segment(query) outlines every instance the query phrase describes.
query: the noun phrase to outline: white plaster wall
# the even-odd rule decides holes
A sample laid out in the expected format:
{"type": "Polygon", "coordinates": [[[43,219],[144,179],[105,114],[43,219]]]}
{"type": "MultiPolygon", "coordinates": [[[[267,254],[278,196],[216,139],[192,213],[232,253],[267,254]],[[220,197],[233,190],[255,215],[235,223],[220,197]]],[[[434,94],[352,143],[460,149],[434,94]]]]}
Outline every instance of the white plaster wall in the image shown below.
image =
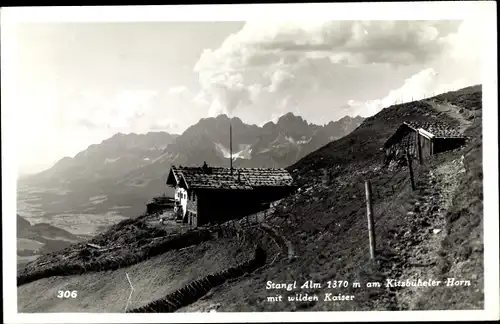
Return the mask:
{"type": "Polygon", "coordinates": [[[175,196],[174,196],[176,201],[179,201],[183,209],[183,217],[184,217],[187,211],[187,192],[184,188],[178,187],[177,187],[175,191],[175,196]]]}

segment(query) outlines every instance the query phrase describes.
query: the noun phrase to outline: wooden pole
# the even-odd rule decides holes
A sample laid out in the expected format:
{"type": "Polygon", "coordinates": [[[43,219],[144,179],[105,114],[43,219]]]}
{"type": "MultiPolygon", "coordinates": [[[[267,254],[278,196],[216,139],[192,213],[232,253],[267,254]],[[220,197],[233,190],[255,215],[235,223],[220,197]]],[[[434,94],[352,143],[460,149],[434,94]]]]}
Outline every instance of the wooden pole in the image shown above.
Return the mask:
{"type": "Polygon", "coordinates": [[[417,135],[417,148],[419,163],[421,166],[423,163],[423,161],[421,147],[420,135],[417,131],[416,137],[417,135]]]}
{"type": "Polygon", "coordinates": [[[366,200],[367,210],[368,232],[369,236],[369,240],[370,258],[373,259],[375,258],[375,239],[374,226],[373,215],[372,204],[371,189],[371,185],[370,180],[366,180],[365,183],[366,200]]]}
{"type": "Polygon", "coordinates": [[[415,189],[415,185],[413,172],[412,165],[412,160],[410,156],[409,151],[406,151],[406,157],[408,165],[410,177],[411,185],[413,192],[415,189]]]}
{"type": "Polygon", "coordinates": [[[230,125],[229,131],[230,129],[230,173],[231,175],[233,174],[232,161],[233,163],[232,156],[232,128],[230,123],[229,127],[230,125]]]}

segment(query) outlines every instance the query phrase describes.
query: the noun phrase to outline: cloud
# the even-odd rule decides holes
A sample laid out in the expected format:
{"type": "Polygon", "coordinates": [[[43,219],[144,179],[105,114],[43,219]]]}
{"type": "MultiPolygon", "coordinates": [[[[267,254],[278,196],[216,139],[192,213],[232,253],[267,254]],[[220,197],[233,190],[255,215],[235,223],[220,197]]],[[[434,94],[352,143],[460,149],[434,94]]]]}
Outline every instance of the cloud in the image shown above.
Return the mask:
{"type": "Polygon", "coordinates": [[[169,88],[168,93],[170,95],[174,96],[178,96],[178,97],[186,100],[190,100],[193,98],[193,94],[189,88],[185,86],[181,85],[177,86],[176,86],[169,88]]]}
{"type": "Polygon", "coordinates": [[[277,69],[270,74],[270,84],[268,88],[269,93],[270,92],[277,92],[277,90],[281,89],[285,89],[293,84],[295,77],[292,73],[279,69],[277,69]]]}
{"type": "Polygon", "coordinates": [[[179,124],[174,120],[169,118],[164,118],[154,122],[151,126],[152,131],[153,130],[159,130],[169,132],[174,132],[179,128],[179,124]]]}
{"type": "Polygon", "coordinates": [[[441,53],[446,45],[443,39],[458,28],[460,22],[446,21],[311,21],[286,22],[282,21],[273,22],[251,21],[247,22],[239,32],[229,36],[217,50],[204,50],[194,71],[210,70],[223,73],[240,71],[261,66],[268,66],[278,62],[287,55],[301,56],[306,54],[318,57],[331,57],[333,61],[339,61],[343,58],[364,63],[381,63],[410,64],[428,61],[441,53]]]}
{"type": "Polygon", "coordinates": [[[110,128],[129,128],[134,119],[141,117],[145,114],[147,109],[145,105],[149,99],[151,99],[156,93],[155,91],[131,90],[127,90],[119,93],[112,101],[108,111],[104,110],[104,120],[110,128]]]}
{"type": "MultiPolygon", "coordinates": [[[[441,40],[458,27],[458,23],[452,24],[448,21],[444,22],[439,21],[318,21],[305,24],[301,22],[295,23],[281,23],[280,26],[263,35],[248,32],[242,34],[248,37],[241,43],[252,44],[253,48],[261,50],[275,50],[280,52],[297,53],[312,53],[317,57],[328,57],[335,62],[344,61],[362,63],[414,64],[416,62],[425,62],[440,54],[447,44],[441,40]]],[[[253,30],[247,24],[246,28],[253,30]]]]}
{"type": "Polygon", "coordinates": [[[145,114],[147,109],[145,105],[151,98],[155,96],[156,92],[148,90],[124,90],[113,94],[106,94],[95,91],[80,92],[67,99],[69,106],[69,111],[67,115],[68,121],[83,127],[102,129],[126,129],[130,127],[135,119],[139,118],[145,114]]]}
{"type": "Polygon", "coordinates": [[[198,104],[206,107],[208,115],[227,114],[250,115],[249,109],[255,117],[267,114],[269,118],[279,110],[286,98],[296,103],[294,108],[300,112],[309,105],[306,101],[308,97],[316,103],[315,95],[328,101],[329,79],[344,77],[333,74],[341,68],[362,69],[374,64],[394,67],[424,65],[431,63],[447,52],[448,48],[458,42],[452,35],[459,29],[460,21],[309,21],[248,21],[239,32],[229,35],[219,48],[204,50],[193,70],[198,74],[201,90],[195,100],[198,104]]]}
{"type": "Polygon", "coordinates": [[[451,34],[446,38],[446,42],[450,45],[447,49],[447,57],[459,61],[468,60],[476,61],[481,59],[480,55],[483,48],[483,41],[492,41],[490,40],[484,39],[484,34],[481,22],[471,19],[467,19],[461,23],[456,33],[451,34]]]}
{"type": "Polygon", "coordinates": [[[125,89],[118,92],[107,93],[99,91],[82,91],[69,95],[66,99],[66,121],[70,127],[78,127],[90,130],[108,130],[112,132],[135,132],[139,133],[146,132],[152,129],[174,129],[179,130],[179,126],[186,127],[190,125],[180,125],[179,121],[175,125],[170,122],[165,124],[165,120],[182,119],[190,110],[185,108],[192,99],[193,94],[186,86],[176,86],[162,92],[151,90],[125,89]]]}
{"type": "Polygon", "coordinates": [[[386,96],[380,99],[370,100],[364,102],[360,102],[355,100],[349,100],[346,105],[341,107],[351,115],[360,115],[366,117],[376,114],[382,109],[398,103],[410,102],[416,100],[421,100],[444,92],[457,90],[470,85],[465,78],[458,79],[451,82],[442,79],[439,74],[434,69],[430,68],[421,71],[404,80],[403,85],[396,89],[390,90],[386,96]]]}

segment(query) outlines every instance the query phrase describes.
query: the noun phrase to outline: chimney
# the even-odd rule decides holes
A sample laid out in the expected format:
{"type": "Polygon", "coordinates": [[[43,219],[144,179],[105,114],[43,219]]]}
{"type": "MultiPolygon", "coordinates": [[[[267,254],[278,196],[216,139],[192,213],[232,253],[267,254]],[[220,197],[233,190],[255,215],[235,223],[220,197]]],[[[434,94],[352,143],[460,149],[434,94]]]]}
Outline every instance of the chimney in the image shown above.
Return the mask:
{"type": "Polygon", "coordinates": [[[232,159],[232,128],[230,123],[229,127],[230,133],[230,146],[229,144],[230,148],[230,172],[231,176],[233,174],[232,159]]]}

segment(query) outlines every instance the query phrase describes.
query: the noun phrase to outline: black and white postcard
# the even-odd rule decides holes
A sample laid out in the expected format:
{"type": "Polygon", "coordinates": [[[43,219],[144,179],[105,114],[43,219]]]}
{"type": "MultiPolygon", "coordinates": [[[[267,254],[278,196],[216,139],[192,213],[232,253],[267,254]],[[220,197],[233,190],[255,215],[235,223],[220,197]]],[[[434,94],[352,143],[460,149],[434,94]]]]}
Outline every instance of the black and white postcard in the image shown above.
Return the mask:
{"type": "Polygon", "coordinates": [[[4,314],[6,323],[51,323],[357,321],[499,319],[497,84],[496,2],[485,1],[441,2],[235,5],[2,8],[2,205],[4,314]]]}

